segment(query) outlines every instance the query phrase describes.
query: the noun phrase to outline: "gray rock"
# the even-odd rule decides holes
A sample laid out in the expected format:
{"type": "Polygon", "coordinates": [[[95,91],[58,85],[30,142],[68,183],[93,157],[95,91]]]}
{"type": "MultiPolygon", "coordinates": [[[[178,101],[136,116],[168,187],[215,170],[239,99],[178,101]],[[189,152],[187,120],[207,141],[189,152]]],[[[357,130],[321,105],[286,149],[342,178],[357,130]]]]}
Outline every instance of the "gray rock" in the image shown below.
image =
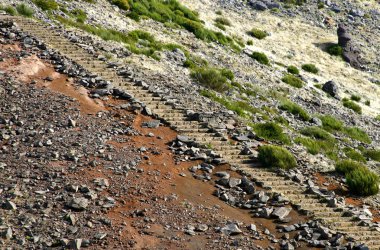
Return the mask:
{"type": "Polygon", "coordinates": [[[88,200],[85,198],[72,198],[65,204],[69,207],[75,210],[80,210],[78,211],[85,210],[88,206],[88,200]]]}
{"type": "Polygon", "coordinates": [[[331,80],[327,82],[323,85],[322,90],[330,95],[334,97],[338,96],[338,85],[333,81],[331,80]]]}
{"type": "Polygon", "coordinates": [[[3,208],[9,210],[16,210],[17,208],[16,204],[11,201],[7,201],[3,204],[3,208]]]}
{"type": "Polygon", "coordinates": [[[160,121],[158,120],[152,120],[150,121],[144,122],[142,123],[142,127],[153,128],[158,128],[160,124],[160,121]]]}
{"type": "Polygon", "coordinates": [[[228,182],[229,187],[232,188],[237,186],[241,184],[241,179],[235,178],[233,178],[231,177],[228,182]]]}
{"type": "Polygon", "coordinates": [[[272,216],[279,219],[282,219],[289,215],[289,214],[292,209],[291,208],[283,207],[279,207],[281,208],[277,208],[273,211],[272,216]]]}
{"type": "Polygon", "coordinates": [[[320,119],[317,117],[313,117],[311,120],[311,122],[317,126],[322,126],[323,125],[321,119],[320,119]]]}
{"type": "Polygon", "coordinates": [[[232,223],[230,223],[231,224],[227,224],[225,227],[224,226],[221,230],[222,233],[226,235],[234,235],[241,234],[242,232],[236,224],[232,223]]]}

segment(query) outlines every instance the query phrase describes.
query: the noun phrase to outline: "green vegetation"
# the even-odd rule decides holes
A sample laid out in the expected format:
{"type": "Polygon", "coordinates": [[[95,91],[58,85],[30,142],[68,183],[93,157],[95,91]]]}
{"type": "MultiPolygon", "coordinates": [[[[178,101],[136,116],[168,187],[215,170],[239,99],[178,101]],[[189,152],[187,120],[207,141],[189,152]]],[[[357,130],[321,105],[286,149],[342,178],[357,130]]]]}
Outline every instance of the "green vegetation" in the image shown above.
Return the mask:
{"type": "Polygon", "coordinates": [[[128,0],[108,0],[110,3],[114,5],[119,7],[120,9],[125,10],[129,10],[130,8],[130,6],[128,0]]]}
{"type": "Polygon", "coordinates": [[[375,118],[375,120],[380,121],[380,115],[377,115],[375,118]]]}
{"type": "Polygon", "coordinates": [[[361,99],[361,97],[357,95],[351,95],[351,100],[359,102],[361,99]]]}
{"type": "Polygon", "coordinates": [[[309,137],[320,140],[327,140],[331,141],[335,139],[331,136],[331,134],[324,130],[318,127],[314,126],[310,127],[307,127],[301,130],[301,134],[302,134],[309,137]]]}
{"type": "Polygon", "coordinates": [[[344,160],[336,163],[336,170],[337,172],[345,175],[347,182],[349,188],[352,193],[365,196],[377,194],[379,190],[379,178],[376,174],[372,172],[365,166],[358,162],[350,160],[344,160]]]}
{"type": "Polygon", "coordinates": [[[28,6],[25,4],[20,4],[16,6],[16,9],[19,14],[26,17],[31,17],[35,14],[34,13],[33,9],[28,6]]]}
{"type": "Polygon", "coordinates": [[[6,12],[6,13],[10,15],[15,16],[18,14],[16,9],[11,6],[6,6],[0,5],[0,10],[2,10],[6,12]]]}
{"type": "Polygon", "coordinates": [[[303,66],[302,64],[302,69],[308,72],[316,74],[320,71],[319,70],[314,64],[304,64],[303,66]]]}
{"type": "Polygon", "coordinates": [[[336,163],[335,169],[338,173],[345,174],[346,174],[355,170],[356,169],[366,169],[366,167],[362,164],[358,162],[351,160],[343,160],[336,163]]]}
{"type": "Polygon", "coordinates": [[[299,69],[297,67],[293,66],[288,66],[287,68],[287,72],[291,74],[298,75],[299,73],[299,69]]]}
{"type": "Polygon", "coordinates": [[[283,76],[282,81],[294,87],[298,88],[302,88],[304,84],[304,82],[299,78],[295,76],[290,74],[287,74],[283,76]]]}
{"type": "Polygon", "coordinates": [[[258,113],[261,111],[258,109],[253,107],[248,103],[244,101],[237,101],[231,100],[223,96],[218,96],[214,93],[210,91],[206,90],[202,90],[200,93],[201,95],[211,99],[212,100],[219,103],[228,109],[233,111],[237,113],[240,116],[245,118],[249,118],[253,115],[252,114],[258,113]]]}
{"type": "Polygon", "coordinates": [[[345,99],[343,99],[343,106],[348,108],[359,114],[362,114],[362,110],[361,106],[352,101],[345,99]]]}
{"type": "Polygon", "coordinates": [[[366,100],[365,103],[365,105],[370,106],[370,100],[366,100]]]}
{"type": "Polygon", "coordinates": [[[40,8],[45,11],[53,10],[57,10],[59,6],[55,1],[56,0],[33,0],[34,3],[40,8]]]}
{"type": "Polygon", "coordinates": [[[33,9],[32,9],[28,6],[25,4],[18,4],[15,9],[11,6],[6,6],[0,5],[0,10],[6,11],[5,12],[9,15],[15,16],[17,15],[21,15],[27,17],[32,17],[34,13],[33,9]]]}
{"type": "Polygon", "coordinates": [[[260,40],[263,39],[269,35],[264,31],[256,28],[253,28],[253,29],[247,32],[250,36],[254,37],[260,40]]]}
{"type": "Polygon", "coordinates": [[[143,54],[153,58],[159,61],[159,57],[156,52],[166,49],[167,50],[173,50],[177,48],[184,50],[184,52],[187,58],[187,63],[189,67],[195,67],[198,63],[204,66],[205,62],[198,58],[192,56],[185,50],[179,45],[173,44],[164,44],[155,40],[153,36],[145,31],[137,30],[132,31],[127,34],[116,30],[108,29],[98,26],[93,26],[61,17],[56,15],[56,19],[60,21],[61,23],[81,29],[91,34],[98,36],[104,40],[108,41],[110,40],[122,43],[124,43],[129,50],[133,53],[138,54],[143,54]]]}
{"type": "Polygon", "coordinates": [[[376,161],[380,162],[380,150],[372,149],[366,149],[368,150],[364,150],[363,154],[367,157],[375,161],[376,161]]]}
{"type": "Polygon", "coordinates": [[[343,48],[337,44],[336,44],[329,46],[327,49],[327,51],[330,55],[342,57],[343,55],[343,48]]]}
{"type": "Polygon", "coordinates": [[[70,14],[75,17],[77,22],[82,23],[84,23],[85,22],[87,18],[87,13],[80,9],[74,9],[70,14]]]}
{"type": "Polygon", "coordinates": [[[253,125],[253,129],[256,133],[256,135],[267,140],[285,143],[285,144],[289,144],[290,143],[290,139],[287,135],[283,133],[283,129],[277,124],[273,122],[268,122],[266,123],[260,123],[253,125]]]}
{"type": "Polygon", "coordinates": [[[183,28],[194,34],[199,39],[209,42],[217,42],[223,45],[230,46],[235,51],[240,51],[240,47],[235,42],[232,38],[224,35],[220,32],[216,32],[205,28],[202,22],[198,17],[198,13],[194,12],[182,5],[176,0],[163,1],[157,0],[146,0],[142,1],[134,0],[128,0],[130,8],[127,15],[134,20],[139,21],[141,17],[147,17],[159,22],[166,23],[170,23],[183,28]]]}
{"type": "Polygon", "coordinates": [[[269,65],[269,60],[267,56],[263,53],[259,52],[253,52],[250,56],[258,62],[265,65],[269,65]]]}
{"type": "Polygon", "coordinates": [[[248,40],[247,43],[247,45],[253,45],[253,41],[252,40],[248,40]]]}
{"type": "Polygon", "coordinates": [[[356,169],[346,174],[346,180],[350,191],[355,194],[364,196],[368,196],[377,194],[379,191],[379,176],[369,170],[365,168],[365,169],[359,168],[361,169],[356,169]]]}
{"type": "Polygon", "coordinates": [[[347,147],[343,149],[344,152],[347,157],[353,160],[358,162],[362,162],[364,163],[366,162],[366,158],[359,152],[356,150],[352,148],[347,147]]]}
{"type": "Polygon", "coordinates": [[[289,169],[293,168],[297,166],[297,163],[295,157],[287,150],[279,146],[265,145],[266,146],[261,146],[258,151],[259,151],[258,158],[262,165],[266,167],[278,168],[285,169],[289,169]]]}
{"type": "Polygon", "coordinates": [[[299,5],[299,6],[304,4],[305,2],[306,4],[306,0],[283,0],[282,2],[289,5],[299,5]]]}
{"type": "Polygon", "coordinates": [[[310,117],[307,111],[306,111],[300,106],[295,103],[294,103],[289,100],[284,100],[279,107],[280,109],[285,110],[294,115],[299,117],[303,120],[305,121],[309,121],[310,119],[310,117]]]}
{"type": "Polygon", "coordinates": [[[213,21],[216,21],[214,22],[224,26],[231,26],[231,22],[226,18],[222,17],[218,17],[213,21]]]}
{"type": "Polygon", "coordinates": [[[371,139],[369,137],[366,132],[357,127],[346,127],[343,129],[343,133],[350,137],[352,139],[353,139],[366,143],[371,143],[371,139]]]}
{"type": "Polygon", "coordinates": [[[322,126],[325,130],[330,132],[335,131],[341,131],[343,128],[343,122],[342,122],[334,117],[329,115],[325,115],[318,118],[320,118],[322,122],[322,126]]]}
{"type": "Polygon", "coordinates": [[[228,90],[231,87],[228,83],[228,78],[229,80],[233,79],[233,75],[232,72],[225,69],[205,68],[197,68],[192,71],[191,76],[192,78],[202,85],[208,88],[216,91],[221,92],[228,90]]]}

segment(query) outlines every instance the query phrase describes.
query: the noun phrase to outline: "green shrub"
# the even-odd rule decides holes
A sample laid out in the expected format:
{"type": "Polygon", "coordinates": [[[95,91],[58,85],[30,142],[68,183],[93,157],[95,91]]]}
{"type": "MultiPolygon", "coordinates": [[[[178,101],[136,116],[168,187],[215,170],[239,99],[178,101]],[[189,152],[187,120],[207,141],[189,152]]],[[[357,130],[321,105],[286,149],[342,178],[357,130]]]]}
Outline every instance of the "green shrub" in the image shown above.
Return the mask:
{"type": "Polygon", "coordinates": [[[331,141],[335,139],[326,131],[318,127],[313,126],[311,127],[307,127],[301,130],[301,134],[302,134],[309,137],[320,140],[327,140],[331,141]]]}
{"type": "Polygon", "coordinates": [[[301,144],[306,148],[309,153],[314,155],[320,153],[324,152],[326,153],[330,153],[330,154],[336,151],[335,145],[332,141],[318,140],[313,139],[304,137],[298,137],[293,140],[297,143],[301,144]]]}
{"type": "Polygon", "coordinates": [[[302,69],[308,72],[316,74],[320,71],[319,70],[314,64],[304,64],[303,66],[302,64],[302,69]]]}
{"type": "Polygon", "coordinates": [[[351,95],[351,100],[359,102],[361,99],[361,97],[357,95],[351,95]]]}
{"type": "Polygon", "coordinates": [[[252,40],[248,40],[247,43],[247,45],[253,45],[253,41],[252,40]]]}
{"type": "Polygon", "coordinates": [[[364,163],[366,162],[366,158],[359,152],[352,148],[349,148],[347,147],[342,150],[344,151],[346,156],[351,159],[358,162],[362,162],[364,163]]]}
{"type": "Polygon", "coordinates": [[[295,157],[287,150],[278,146],[266,145],[259,147],[259,149],[258,158],[262,165],[266,166],[264,167],[269,167],[285,169],[289,169],[293,168],[297,166],[297,163],[295,157]]]}
{"type": "Polygon", "coordinates": [[[34,3],[40,8],[45,11],[52,10],[57,10],[59,6],[54,0],[33,0],[34,3]]]}
{"type": "Polygon", "coordinates": [[[364,150],[363,154],[367,157],[375,161],[376,161],[380,162],[380,150],[372,149],[367,149],[369,150],[364,150]]]}
{"type": "Polygon", "coordinates": [[[269,65],[269,60],[267,56],[263,53],[259,52],[253,52],[251,55],[251,57],[260,63],[265,65],[269,65]]]}
{"type": "Polygon", "coordinates": [[[361,169],[356,169],[346,174],[346,181],[350,191],[354,194],[365,196],[376,195],[379,191],[379,178],[376,174],[365,168],[359,168],[361,169]]]}
{"type": "Polygon", "coordinates": [[[228,109],[233,111],[237,113],[240,116],[246,118],[250,118],[252,114],[254,114],[260,112],[260,110],[251,106],[249,103],[242,101],[235,101],[223,96],[218,96],[214,93],[210,91],[206,90],[199,91],[201,95],[211,99],[212,100],[219,103],[228,109]]]}
{"type": "Polygon", "coordinates": [[[319,9],[323,9],[325,6],[326,5],[322,2],[318,2],[318,6],[317,4],[318,8],[319,9]]]}
{"type": "Polygon", "coordinates": [[[357,169],[366,169],[366,167],[362,164],[356,161],[350,160],[343,160],[336,163],[335,169],[338,173],[345,174],[352,172],[357,169]]]}
{"type": "Polygon", "coordinates": [[[351,138],[365,143],[371,143],[371,140],[366,132],[357,127],[345,127],[343,130],[344,133],[351,138]]]}
{"type": "Polygon", "coordinates": [[[225,26],[231,26],[231,22],[226,18],[221,17],[217,17],[215,20],[215,23],[225,26]]]}
{"type": "Polygon", "coordinates": [[[370,106],[370,100],[366,100],[365,103],[365,105],[370,106]]]}
{"type": "Polygon", "coordinates": [[[108,0],[110,3],[114,5],[119,7],[120,9],[125,10],[129,10],[130,8],[130,6],[128,0],[108,0]]]}
{"type": "Polygon", "coordinates": [[[342,57],[343,55],[343,49],[340,45],[336,44],[332,45],[327,48],[327,51],[330,55],[342,57]]]}
{"type": "Polygon", "coordinates": [[[288,66],[287,68],[287,72],[292,74],[297,75],[299,74],[299,69],[297,67],[293,66],[288,66]]]}
{"type": "Polygon", "coordinates": [[[229,89],[229,85],[227,83],[227,79],[228,79],[220,70],[212,68],[197,68],[192,71],[191,76],[192,78],[202,85],[206,87],[216,91],[221,92],[225,91],[229,89]]]}
{"type": "Polygon", "coordinates": [[[334,117],[329,115],[319,116],[320,120],[321,118],[323,128],[327,131],[341,131],[343,128],[343,122],[342,122],[334,117]]]}
{"type": "Polygon", "coordinates": [[[4,6],[0,4],[0,10],[1,10],[5,11],[8,15],[15,16],[18,14],[16,10],[16,9],[11,6],[4,6]]]}
{"type": "Polygon", "coordinates": [[[73,9],[75,10],[71,11],[72,12],[70,13],[76,17],[76,21],[82,23],[84,23],[87,18],[87,13],[80,9],[73,9]]]}
{"type": "Polygon", "coordinates": [[[290,143],[290,139],[287,135],[283,133],[283,129],[277,124],[273,122],[266,122],[268,123],[264,123],[254,124],[253,129],[256,133],[256,135],[267,140],[275,141],[280,142],[287,144],[290,143]]]}
{"type": "Polygon", "coordinates": [[[359,114],[362,114],[362,109],[360,105],[356,104],[356,103],[349,100],[343,100],[343,106],[348,108],[359,114]]]}
{"type": "Polygon", "coordinates": [[[380,121],[380,115],[377,115],[375,118],[375,120],[380,121]]]}
{"type": "Polygon", "coordinates": [[[294,87],[298,88],[302,88],[304,84],[304,82],[299,78],[295,76],[290,74],[286,74],[286,76],[285,74],[281,80],[286,83],[294,87]]]}
{"type": "Polygon", "coordinates": [[[248,32],[249,35],[256,38],[260,40],[263,39],[269,35],[264,31],[256,28],[254,28],[248,32]]]}
{"type": "Polygon", "coordinates": [[[226,27],[223,25],[219,23],[215,23],[214,25],[218,28],[224,31],[226,30],[226,27]]]}
{"type": "Polygon", "coordinates": [[[155,0],[146,0],[142,1],[138,0],[129,0],[130,9],[127,15],[134,20],[139,21],[141,17],[148,17],[156,21],[163,23],[173,23],[187,30],[195,35],[199,39],[209,42],[217,42],[223,45],[228,45],[235,51],[240,51],[240,49],[232,38],[224,35],[220,32],[213,31],[206,28],[198,17],[198,13],[192,11],[181,4],[176,0],[163,1],[155,0]]]}
{"type": "Polygon", "coordinates": [[[296,116],[299,116],[302,120],[307,121],[311,120],[310,119],[310,117],[307,111],[306,111],[300,106],[295,103],[294,103],[289,100],[284,100],[279,107],[280,109],[285,110],[292,114],[296,116]]]}
{"type": "Polygon", "coordinates": [[[32,17],[34,14],[34,10],[28,6],[24,4],[20,4],[16,6],[17,11],[20,15],[28,17],[32,17]]]}

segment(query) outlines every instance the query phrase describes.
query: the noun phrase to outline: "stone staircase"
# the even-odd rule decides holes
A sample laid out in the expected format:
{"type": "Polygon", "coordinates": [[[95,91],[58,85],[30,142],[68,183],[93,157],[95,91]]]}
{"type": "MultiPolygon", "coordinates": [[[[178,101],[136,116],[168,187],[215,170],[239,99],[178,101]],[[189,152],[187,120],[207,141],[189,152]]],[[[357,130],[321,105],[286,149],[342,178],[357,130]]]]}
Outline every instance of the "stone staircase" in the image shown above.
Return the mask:
{"type": "Polygon", "coordinates": [[[93,74],[101,77],[105,80],[112,82],[114,86],[125,91],[141,101],[150,109],[155,116],[168,123],[181,134],[194,138],[197,142],[211,146],[215,153],[220,154],[228,162],[233,165],[237,166],[240,171],[250,176],[272,192],[280,193],[286,197],[295,207],[327,225],[331,229],[346,234],[359,242],[364,243],[372,249],[380,249],[380,232],[374,231],[367,227],[358,225],[358,222],[353,221],[353,217],[343,217],[343,212],[338,209],[329,207],[322,200],[319,196],[305,193],[306,189],[298,184],[268,170],[255,165],[250,157],[245,155],[239,155],[241,149],[236,145],[232,145],[222,137],[208,128],[203,124],[196,121],[192,121],[188,120],[184,110],[174,108],[173,106],[166,103],[162,98],[157,96],[141,86],[137,86],[132,82],[118,75],[114,70],[107,67],[106,63],[95,58],[83,49],[68,40],[50,27],[32,20],[19,17],[0,16],[0,20],[15,21],[24,32],[41,40],[49,47],[58,51],[64,56],[79,64],[85,69],[93,74]]]}

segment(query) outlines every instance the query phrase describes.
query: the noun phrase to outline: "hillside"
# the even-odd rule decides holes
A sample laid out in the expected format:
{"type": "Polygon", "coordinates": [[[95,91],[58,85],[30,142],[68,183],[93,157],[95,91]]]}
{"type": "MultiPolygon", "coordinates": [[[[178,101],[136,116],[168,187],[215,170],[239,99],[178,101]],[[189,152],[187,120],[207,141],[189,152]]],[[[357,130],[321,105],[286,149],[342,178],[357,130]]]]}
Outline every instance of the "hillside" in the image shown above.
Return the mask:
{"type": "Polygon", "coordinates": [[[0,229],[4,236],[1,242],[4,246],[51,246],[105,248],[222,248],[264,249],[269,246],[280,249],[338,247],[380,249],[380,205],[379,183],[380,163],[380,3],[375,1],[245,1],[231,0],[227,1],[91,0],[71,1],[49,0],[21,1],[3,0],[0,6],[0,49],[1,103],[0,116],[1,174],[0,195],[2,204],[0,229]],[[30,202],[41,203],[42,190],[51,190],[43,207],[59,214],[56,234],[49,233],[49,223],[31,224],[32,234],[15,225],[15,216],[32,212],[37,220],[42,219],[30,202]],[[25,179],[32,174],[34,188],[25,187],[25,179]],[[81,190],[94,185],[96,198],[81,190]],[[96,230],[86,222],[87,215],[91,224],[101,224],[101,230],[96,230]],[[54,133],[50,136],[34,130],[45,131],[50,126],[54,133]],[[77,209],[74,202],[86,202],[86,208],[77,209]],[[20,197],[11,190],[21,190],[29,194],[20,197]],[[53,187],[42,181],[58,178],[53,187]],[[42,137],[30,142],[31,133],[42,137]],[[75,227],[71,214],[80,221],[75,227]],[[86,212],[105,217],[97,219],[86,212]],[[62,168],[62,176],[56,171],[55,167],[62,168]],[[24,113],[13,106],[20,106],[24,113]]]}

